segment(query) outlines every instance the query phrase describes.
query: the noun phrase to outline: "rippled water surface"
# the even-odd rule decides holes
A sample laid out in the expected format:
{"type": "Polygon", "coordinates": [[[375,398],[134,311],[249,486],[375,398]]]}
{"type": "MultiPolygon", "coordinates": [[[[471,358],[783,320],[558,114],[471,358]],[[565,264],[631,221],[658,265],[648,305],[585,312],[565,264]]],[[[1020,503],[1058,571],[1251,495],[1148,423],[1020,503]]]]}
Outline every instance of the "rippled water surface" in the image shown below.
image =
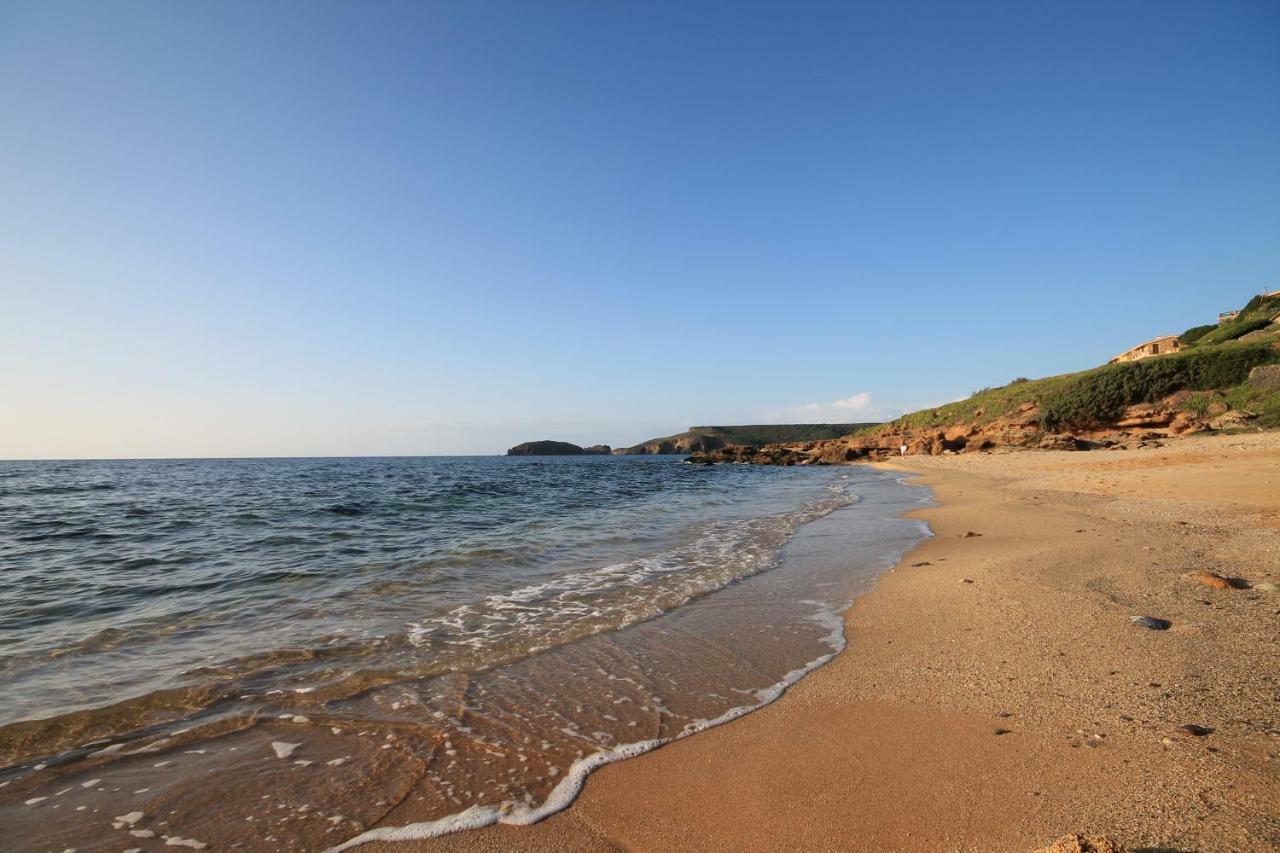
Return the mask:
{"type": "Polygon", "coordinates": [[[57,848],[108,849],[185,839],[250,849],[322,849],[356,837],[375,823],[428,835],[495,820],[528,821],[571,799],[589,767],[682,736],[765,701],[841,643],[834,614],[862,582],[922,535],[919,525],[896,518],[921,496],[885,474],[866,469],[683,465],[674,457],[551,457],[0,462],[0,763],[0,821],[29,826],[57,848]],[[69,817],[54,828],[42,814],[56,807],[69,817]]]}

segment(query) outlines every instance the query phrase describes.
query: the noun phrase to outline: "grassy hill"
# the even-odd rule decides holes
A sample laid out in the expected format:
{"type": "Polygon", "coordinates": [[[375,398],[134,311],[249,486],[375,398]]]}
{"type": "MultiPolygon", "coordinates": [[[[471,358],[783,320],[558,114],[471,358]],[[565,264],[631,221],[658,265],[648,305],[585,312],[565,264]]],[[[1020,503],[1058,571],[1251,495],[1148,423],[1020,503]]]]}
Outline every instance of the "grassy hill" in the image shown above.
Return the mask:
{"type": "Polygon", "coordinates": [[[1181,352],[1035,380],[1018,379],[1002,387],[982,389],[965,400],[908,414],[885,426],[900,430],[946,429],[957,424],[986,424],[1012,416],[1029,403],[1036,406],[1043,429],[1052,432],[1089,428],[1107,424],[1121,416],[1125,408],[1135,404],[1160,402],[1179,392],[1176,408],[1202,415],[1214,407],[1255,412],[1254,426],[1280,429],[1280,392],[1246,382],[1253,367],[1280,362],[1280,324],[1272,322],[1280,313],[1280,297],[1256,297],[1245,306],[1239,318],[1221,325],[1193,327],[1180,338],[1184,348],[1181,352]]]}

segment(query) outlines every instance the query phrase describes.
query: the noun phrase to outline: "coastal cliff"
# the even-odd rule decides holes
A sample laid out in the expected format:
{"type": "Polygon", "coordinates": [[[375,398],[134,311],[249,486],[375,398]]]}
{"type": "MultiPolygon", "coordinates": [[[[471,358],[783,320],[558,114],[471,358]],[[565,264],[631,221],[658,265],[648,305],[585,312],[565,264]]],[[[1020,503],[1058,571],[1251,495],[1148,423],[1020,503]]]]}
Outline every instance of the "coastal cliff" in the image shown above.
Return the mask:
{"type": "Polygon", "coordinates": [[[828,464],[889,458],[900,454],[933,456],[1013,449],[1082,450],[1139,448],[1186,436],[1215,432],[1280,428],[1280,294],[1258,296],[1228,321],[1213,327],[1195,327],[1179,336],[1179,351],[1112,363],[1086,371],[1034,380],[1019,378],[1001,387],[981,389],[965,400],[908,414],[888,423],[858,430],[837,438],[809,441],[784,441],[755,446],[723,446],[694,452],[687,461],[695,463],[738,462],[781,465],[828,464]]]}

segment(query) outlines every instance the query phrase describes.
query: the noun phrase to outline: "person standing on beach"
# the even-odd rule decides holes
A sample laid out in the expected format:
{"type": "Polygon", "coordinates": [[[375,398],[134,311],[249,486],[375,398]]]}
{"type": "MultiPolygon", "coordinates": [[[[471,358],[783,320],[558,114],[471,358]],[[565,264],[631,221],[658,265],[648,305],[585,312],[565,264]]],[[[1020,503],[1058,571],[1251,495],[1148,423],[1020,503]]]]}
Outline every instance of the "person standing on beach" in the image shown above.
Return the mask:
{"type": "Polygon", "coordinates": [[[900,447],[900,455],[905,458],[908,448],[908,447],[904,440],[900,447]]]}

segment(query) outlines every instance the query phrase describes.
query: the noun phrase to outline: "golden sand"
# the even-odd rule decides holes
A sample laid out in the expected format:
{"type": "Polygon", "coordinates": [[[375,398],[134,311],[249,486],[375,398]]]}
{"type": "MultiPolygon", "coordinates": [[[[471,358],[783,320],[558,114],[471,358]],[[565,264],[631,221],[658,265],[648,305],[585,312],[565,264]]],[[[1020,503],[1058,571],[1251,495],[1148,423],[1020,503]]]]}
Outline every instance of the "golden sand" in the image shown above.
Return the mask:
{"type": "Polygon", "coordinates": [[[1132,849],[1272,850],[1280,846],[1280,594],[1267,587],[1280,579],[1280,436],[1270,434],[1189,439],[1163,448],[1124,452],[986,454],[903,460],[933,490],[941,506],[920,511],[936,533],[847,612],[848,650],[768,707],[739,721],[597,772],[572,807],[532,827],[498,826],[430,841],[365,847],[407,850],[1031,850],[1074,832],[1111,836],[1132,849]],[[1242,581],[1243,588],[1209,588],[1191,576],[1199,570],[1242,581]],[[1168,630],[1148,630],[1130,621],[1136,615],[1169,620],[1168,630]]]}

